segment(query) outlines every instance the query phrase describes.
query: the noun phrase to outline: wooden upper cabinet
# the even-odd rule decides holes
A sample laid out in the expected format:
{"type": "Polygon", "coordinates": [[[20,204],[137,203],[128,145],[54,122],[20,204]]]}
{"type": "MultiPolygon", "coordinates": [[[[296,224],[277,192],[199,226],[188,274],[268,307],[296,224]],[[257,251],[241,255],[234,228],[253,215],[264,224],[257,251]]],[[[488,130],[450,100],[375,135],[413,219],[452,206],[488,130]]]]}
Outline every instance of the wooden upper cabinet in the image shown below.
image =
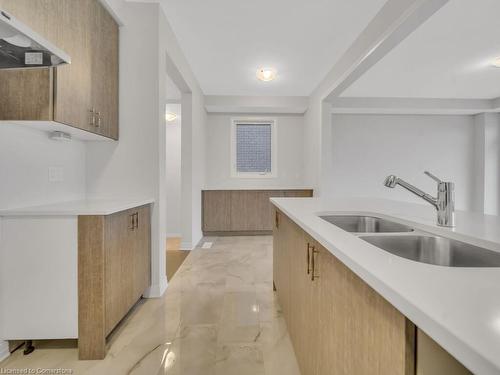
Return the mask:
{"type": "Polygon", "coordinates": [[[98,0],[0,0],[0,8],[7,11],[71,56],[71,64],[54,68],[27,70],[0,70],[0,120],[29,121],[54,121],[118,140],[118,25],[98,0]]]}
{"type": "Polygon", "coordinates": [[[90,42],[91,60],[91,77],[92,103],[91,107],[95,112],[95,126],[99,133],[111,138],[118,139],[118,75],[118,42],[119,44],[118,28],[115,22],[111,16],[98,1],[92,1],[91,6],[92,10],[91,15],[91,21],[92,25],[90,42]]]}
{"type": "Polygon", "coordinates": [[[54,69],[55,76],[54,89],[54,121],[80,128],[91,132],[95,132],[90,123],[89,110],[91,102],[90,79],[92,67],[90,63],[90,46],[88,34],[91,27],[89,20],[91,0],[75,1],[51,1],[53,10],[50,17],[57,13],[58,21],[54,22],[54,26],[57,30],[57,35],[54,43],[71,56],[71,64],[58,67],[54,69]]]}

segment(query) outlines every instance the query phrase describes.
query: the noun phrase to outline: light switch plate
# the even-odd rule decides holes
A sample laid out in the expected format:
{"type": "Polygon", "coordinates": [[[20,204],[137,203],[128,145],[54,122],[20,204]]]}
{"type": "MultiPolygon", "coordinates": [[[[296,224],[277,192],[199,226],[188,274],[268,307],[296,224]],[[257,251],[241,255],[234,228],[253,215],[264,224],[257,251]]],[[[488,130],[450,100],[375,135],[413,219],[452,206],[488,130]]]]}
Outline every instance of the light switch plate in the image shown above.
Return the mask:
{"type": "Polygon", "coordinates": [[[49,182],[63,182],[64,180],[64,168],[62,167],[49,167],[48,172],[48,178],[49,182]]]}

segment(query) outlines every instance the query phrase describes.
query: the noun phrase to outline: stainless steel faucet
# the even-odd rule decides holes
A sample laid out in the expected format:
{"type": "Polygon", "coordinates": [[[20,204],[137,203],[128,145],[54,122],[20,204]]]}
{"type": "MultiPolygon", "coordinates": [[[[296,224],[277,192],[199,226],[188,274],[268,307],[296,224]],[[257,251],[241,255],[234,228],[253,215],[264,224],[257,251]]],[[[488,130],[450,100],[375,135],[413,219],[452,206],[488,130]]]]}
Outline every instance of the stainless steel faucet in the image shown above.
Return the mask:
{"type": "Polygon", "coordinates": [[[454,204],[455,206],[454,183],[452,182],[444,182],[426,170],[424,173],[438,183],[437,190],[437,197],[434,197],[426,193],[414,186],[394,175],[389,175],[384,182],[385,187],[394,188],[399,185],[416,195],[422,198],[434,206],[437,210],[437,225],[445,227],[455,227],[455,211],[454,204]]]}

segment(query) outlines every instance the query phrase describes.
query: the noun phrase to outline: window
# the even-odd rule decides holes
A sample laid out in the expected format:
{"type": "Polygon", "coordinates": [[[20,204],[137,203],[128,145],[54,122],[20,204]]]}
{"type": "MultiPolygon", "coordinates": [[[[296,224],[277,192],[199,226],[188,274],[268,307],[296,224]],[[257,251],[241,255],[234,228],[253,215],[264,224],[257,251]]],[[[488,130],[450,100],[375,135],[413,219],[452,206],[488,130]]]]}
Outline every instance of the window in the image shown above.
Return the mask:
{"type": "Polygon", "coordinates": [[[233,177],[276,177],[276,137],[275,120],[263,119],[233,119],[231,131],[231,165],[233,177]]]}

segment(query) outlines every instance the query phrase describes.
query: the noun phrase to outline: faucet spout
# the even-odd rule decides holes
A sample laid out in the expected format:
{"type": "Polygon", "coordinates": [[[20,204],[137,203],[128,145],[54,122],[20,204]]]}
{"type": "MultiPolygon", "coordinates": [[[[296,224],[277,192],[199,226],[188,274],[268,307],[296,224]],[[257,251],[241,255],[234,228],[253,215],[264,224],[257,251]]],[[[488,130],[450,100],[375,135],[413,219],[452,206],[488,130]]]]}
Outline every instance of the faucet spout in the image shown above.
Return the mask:
{"type": "Polygon", "coordinates": [[[386,179],[384,183],[386,187],[393,188],[399,185],[412,193],[417,196],[425,200],[432,205],[437,209],[437,198],[435,198],[429,194],[426,193],[420,189],[404,180],[397,177],[393,175],[389,175],[386,179]]]}
{"type": "Polygon", "coordinates": [[[413,185],[394,175],[387,176],[384,182],[384,185],[389,188],[394,188],[399,185],[410,192],[426,201],[435,207],[438,212],[438,225],[442,226],[453,227],[454,225],[454,184],[450,182],[443,182],[433,175],[427,172],[428,176],[429,175],[438,182],[438,194],[436,198],[431,195],[426,193],[413,185]]]}

